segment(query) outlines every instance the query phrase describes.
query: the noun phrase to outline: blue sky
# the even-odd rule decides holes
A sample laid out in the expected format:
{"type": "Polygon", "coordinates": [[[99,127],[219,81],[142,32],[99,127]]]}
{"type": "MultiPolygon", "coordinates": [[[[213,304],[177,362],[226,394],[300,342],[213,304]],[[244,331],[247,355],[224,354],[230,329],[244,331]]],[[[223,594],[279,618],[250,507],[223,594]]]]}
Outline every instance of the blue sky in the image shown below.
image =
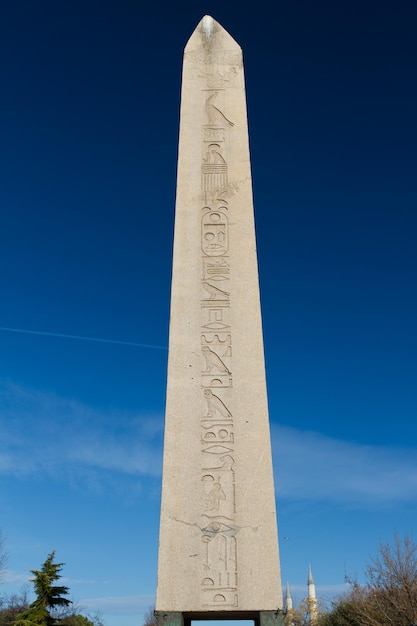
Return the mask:
{"type": "Polygon", "coordinates": [[[172,240],[182,47],[203,15],[209,13],[231,33],[244,50],[266,358],[283,578],[291,583],[295,601],[305,595],[308,564],[312,567],[319,596],[326,599],[343,589],[345,575],[362,578],[363,568],[380,543],[398,534],[415,533],[417,515],[416,392],[417,354],[416,153],[417,137],[416,36],[417,5],[412,0],[395,2],[282,0],[247,6],[235,1],[141,3],[136,0],[73,0],[69,2],[21,0],[3,3],[0,24],[1,91],[0,224],[0,523],[10,555],[3,593],[18,591],[54,548],[73,598],[88,611],[100,610],[107,626],[138,626],[155,595],[172,240]]]}

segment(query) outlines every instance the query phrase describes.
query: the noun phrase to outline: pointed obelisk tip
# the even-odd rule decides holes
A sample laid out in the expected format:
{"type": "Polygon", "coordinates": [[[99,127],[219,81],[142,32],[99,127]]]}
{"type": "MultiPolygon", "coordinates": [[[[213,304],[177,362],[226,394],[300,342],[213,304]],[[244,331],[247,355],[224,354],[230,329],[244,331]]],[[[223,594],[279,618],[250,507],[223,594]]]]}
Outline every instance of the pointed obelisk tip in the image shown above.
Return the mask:
{"type": "Polygon", "coordinates": [[[202,18],[201,22],[202,26],[202,30],[204,34],[208,40],[210,39],[213,32],[214,26],[214,20],[210,15],[206,15],[202,18]]]}
{"type": "Polygon", "coordinates": [[[188,41],[185,47],[185,52],[198,51],[213,49],[236,50],[240,50],[240,46],[223,27],[223,26],[210,15],[204,15],[198,24],[188,41]]]}

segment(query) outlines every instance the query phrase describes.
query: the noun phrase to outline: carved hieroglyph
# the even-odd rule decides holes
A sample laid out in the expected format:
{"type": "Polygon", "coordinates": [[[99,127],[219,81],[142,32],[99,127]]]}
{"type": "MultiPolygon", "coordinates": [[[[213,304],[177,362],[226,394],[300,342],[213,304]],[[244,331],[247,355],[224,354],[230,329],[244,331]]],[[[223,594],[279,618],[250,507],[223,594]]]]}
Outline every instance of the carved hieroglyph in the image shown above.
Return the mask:
{"type": "Polygon", "coordinates": [[[182,90],[172,289],[158,578],[156,607],[158,611],[200,612],[223,611],[264,611],[282,608],[281,585],[263,351],[242,55],[240,47],[218,23],[207,15],[200,22],[185,48],[182,90]]]}

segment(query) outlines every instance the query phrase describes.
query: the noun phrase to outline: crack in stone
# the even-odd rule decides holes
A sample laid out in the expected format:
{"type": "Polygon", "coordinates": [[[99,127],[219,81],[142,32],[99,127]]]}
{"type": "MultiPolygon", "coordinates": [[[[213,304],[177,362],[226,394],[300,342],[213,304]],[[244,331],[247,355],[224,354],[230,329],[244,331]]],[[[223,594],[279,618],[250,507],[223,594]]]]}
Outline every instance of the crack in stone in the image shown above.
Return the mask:
{"type": "Polygon", "coordinates": [[[207,526],[201,527],[198,523],[194,522],[194,523],[179,519],[173,516],[169,516],[172,520],[185,525],[198,528],[202,532],[213,537],[219,534],[222,534],[228,536],[234,536],[238,534],[241,530],[248,529],[252,530],[252,532],[257,532],[261,526],[253,526],[249,525],[245,526],[239,526],[229,527],[225,529],[220,528],[217,530],[211,528],[207,528],[207,526]]]}

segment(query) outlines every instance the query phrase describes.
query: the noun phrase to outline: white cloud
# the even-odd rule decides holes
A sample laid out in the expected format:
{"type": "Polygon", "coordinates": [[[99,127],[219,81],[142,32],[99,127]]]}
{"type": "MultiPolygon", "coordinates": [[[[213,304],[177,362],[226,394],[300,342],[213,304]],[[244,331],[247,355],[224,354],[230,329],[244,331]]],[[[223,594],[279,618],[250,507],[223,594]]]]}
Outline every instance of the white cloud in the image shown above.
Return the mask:
{"type": "MultiPolygon", "coordinates": [[[[349,585],[346,582],[341,584],[327,585],[315,585],[317,597],[333,597],[338,596],[344,593],[350,589],[349,585]]],[[[305,596],[308,592],[306,583],[302,584],[290,584],[290,590],[292,595],[295,594],[298,596],[305,596]]],[[[285,596],[286,590],[284,587],[283,592],[285,596]]]]}
{"type": "Polygon", "coordinates": [[[163,420],[161,415],[141,415],[111,412],[100,412],[71,399],[61,398],[52,394],[28,390],[10,383],[0,385],[0,429],[2,436],[0,443],[0,473],[12,475],[45,474],[56,477],[64,475],[73,480],[81,474],[93,483],[97,478],[97,473],[103,470],[134,476],[159,477],[161,469],[161,457],[163,420]]]}
{"type": "Polygon", "coordinates": [[[23,574],[15,572],[11,570],[6,569],[4,573],[4,578],[2,579],[2,583],[9,584],[25,584],[29,582],[30,576],[29,574],[23,574]]]}
{"type": "Polygon", "coordinates": [[[272,438],[276,469],[275,474],[278,497],[300,500],[319,500],[362,505],[381,505],[415,500],[417,496],[417,456],[414,449],[397,448],[388,446],[373,446],[338,440],[315,432],[301,431],[283,426],[272,426],[272,438]]]}
{"type": "Polygon", "coordinates": [[[106,614],[128,615],[144,613],[155,604],[155,595],[130,595],[128,596],[115,596],[81,599],[80,604],[87,609],[86,610],[91,612],[95,611],[99,611],[106,614]]]}
{"type": "MultiPolygon", "coordinates": [[[[0,385],[0,474],[19,476],[47,475],[77,485],[82,484],[92,491],[101,491],[104,484],[121,484],[117,477],[124,476],[124,488],[130,492],[140,493],[140,478],[150,477],[159,479],[162,465],[162,442],[163,420],[161,415],[143,415],[99,411],[73,400],[31,390],[9,383],[0,385]]],[[[302,431],[285,426],[272,425],[272,442],[276,464],[275,479],[278,497],[300,501],[321,501],[360,506],[381,506],[417,500],[417,456],[413,449],[366,445],[335,439],[316,432],[302,431]]]]}
{"type": "Polygon", "coordinates": [[[350,587],[346,582],[341,584],[327,585],[316,585],[316,593],[317,597],[322,598],[339,596],[349,591],[350,587]]]}
{"type": "MultiPolygon", "coordinates": [[[[316,589],[316,594],[319,606],[321,609],[330,608],[333,601],[334,601],[347,593],[350,588],[348,584],[344,583],[341,584],[315,585],[316,589]]],[[[302,584],[291,584],[290,589],[294,607],[297,608],[300,604],[308,595],[308,591],[306,583],[302,584]]],[[[283,591],[283,596],[285,600],[286,590],[284,586],[283,591]]]]}

